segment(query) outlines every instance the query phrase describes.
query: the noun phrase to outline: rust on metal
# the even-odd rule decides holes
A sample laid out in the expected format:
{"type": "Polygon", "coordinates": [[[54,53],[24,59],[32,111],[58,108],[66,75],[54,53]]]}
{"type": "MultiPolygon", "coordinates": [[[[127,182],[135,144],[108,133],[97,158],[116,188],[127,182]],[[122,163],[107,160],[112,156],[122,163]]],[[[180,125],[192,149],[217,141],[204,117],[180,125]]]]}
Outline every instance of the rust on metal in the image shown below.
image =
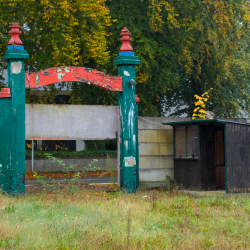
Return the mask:
{"type": "Polygon", "coordinates": [[[0,94],[0,98],[12,97],[11,96],[10,89],[8,88],[2,88],[0,94]]]}
{"type": "Polygon", "coordinates": [[[94,85],[105,90],[110,91],[123,91],[122,81],[122,77],[118,76],[111,76],[99,71],[93,69],[82,67],[56,67],[58,68],[53,68],[38,72],[30,73],[25,73],[25,88],[37,88],[51,84],[62,82],[81,82],[86,83],[90,85],[94,85]]]}
{"type": "Polygon", "coordinates": [[[18,23],[14,23],[10,26],[9,26],[11,30],[10,32],[9,30],[9,34],[11,34],[11,38],[8,44],[11,45],[15,45],[19,46],[23,44],[19,37],[19,36],[21,33],[21,31],[19,31],[20,25],[18,23]]]}

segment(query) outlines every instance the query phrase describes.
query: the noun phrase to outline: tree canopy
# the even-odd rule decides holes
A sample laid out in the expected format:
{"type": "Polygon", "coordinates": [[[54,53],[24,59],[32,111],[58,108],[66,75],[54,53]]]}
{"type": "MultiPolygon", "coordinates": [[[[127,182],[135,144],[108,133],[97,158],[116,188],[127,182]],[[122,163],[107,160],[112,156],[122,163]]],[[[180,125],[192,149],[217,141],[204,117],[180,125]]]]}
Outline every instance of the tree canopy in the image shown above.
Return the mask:
{"type": "MultiPolygon", "coordinates": [[[[71,66],[78,65],[97,69],[117,76],[117,69],[113,64],[121,45],[119,38],[121,29],[126,26],[132,34],[132,47],[141,61],[141,66],[137,67],[136,90],[140,98],[139,109],[139,114],[146,116],[157,116],[164,115],[164,111],[176,106],[174,116],[187,112],[190,117],[195,107],[195,95],[201,95],[212,88],[207,106],[208,110],[213,112],[215,116],[226,117],[240,116],[240,110],[250,113],[249,54],[249,37],[250,5],[248,0],[168,0],[146,0],[142,1],[126,0],[90,0],[64,0],[60,1],[44,0],[26,0],[0,1],[1,41],[0,53],[2,57],[6,49],[8,26],[13,21],[19,22],[23,28],[21,38],[30,56],[26,66],[31,72],[56,66],[71,66]],[[181,110],[181,102],[187,103],[187,109],[181,110]]],[[[116,104],[116,93],[105,93],[101,90],[83,84],[73,83],[70,102],[80,104],[116,104]]],[[[52,102],[56,95],[55,90],[48,92],[42,102],[52,102]]],[[[29,101],[35,102],[39,101],[36,96],[28,93],[29,101]]],[[[0,62],[0,70],[7,66],[0,62]]]]}

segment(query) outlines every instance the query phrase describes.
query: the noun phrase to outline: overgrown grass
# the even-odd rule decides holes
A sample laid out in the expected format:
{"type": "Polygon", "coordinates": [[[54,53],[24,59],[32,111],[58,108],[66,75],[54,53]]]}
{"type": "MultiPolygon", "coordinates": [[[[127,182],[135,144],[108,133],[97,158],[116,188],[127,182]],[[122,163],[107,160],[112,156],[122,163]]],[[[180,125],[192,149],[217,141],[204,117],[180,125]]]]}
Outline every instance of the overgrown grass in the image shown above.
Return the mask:
{"type": "Polygon", "coordinates": [[[250,219],[250,199],[237,197],[225,199],[221,198],[198,198],[185,195],[171,194],[159,191],[139,191],[135,194],[125,194],[121,192],[105,192],[105,189],[94,190],[83,190],[73,195],[62,193],[56,195],[52,194],[32,194],[16,197],[0,196],[0,249],[107,249],[248,249],[250,245],[250,219]]]}
{"type": "MultiPolygon", "coordinates": [[[[111,157],[116,157],[117,155],[117,151],[105,150],[96,150],[90,151],[86,150],[78,151],[62,151],[64,150],[56,151],[45,151],[35,150],[34,153],[34,157],[37,158],[46,158],[46,154],[50,153],[53,157],[68,158],[74,158],[93,157],[106,157],[107,155],[107,154],[111,157]]],[[[27,150],[26,151],[26,158],[31,158],[32,152],[27,150]]]]}

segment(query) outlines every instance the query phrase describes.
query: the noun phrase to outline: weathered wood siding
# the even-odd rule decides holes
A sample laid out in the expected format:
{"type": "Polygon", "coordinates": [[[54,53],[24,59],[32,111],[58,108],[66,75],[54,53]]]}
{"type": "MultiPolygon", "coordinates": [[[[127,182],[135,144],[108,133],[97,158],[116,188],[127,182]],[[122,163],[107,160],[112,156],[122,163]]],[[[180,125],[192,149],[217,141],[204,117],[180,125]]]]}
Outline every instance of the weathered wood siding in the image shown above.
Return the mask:
{"type": "Polygon", "coordinates": [[[227,184],[228,192],[250,192],[250,126],[248,125],[235,124],[231,123],[226,123],[226,147],[227,145],[226,154],[226,166],[227,184]]]}
{"type": "Polygon", "coordinates": [[[198,159],[186,159],[182,158],[178,159],[176,158],[174,161],[174,177],[177,184],[182,188],[184,188],[190,190],[201,190],[202,186],[202,176],[200,164],[200,160],[198,159]]]}
{"type": "Polygon", "coordinates": [[[25,104],[25,110],[26,140],[36,139],[37,140],[95,140],[117,139],[119,107],[115,106],[81,105],[53,105],[31,104],[25,104]]]}
{"type": "Polygon", "coordinates": [[[162,125],[160,124],[162,123],[178,121],[191,120],[190,118],[179,118],[157,117],[145,117],[141,118],[138,118],[138,130],[139,134],[138,138],[139,144],[139,176],[140,188],[146,188],[154,186],[166,186],[166,176],[169,176],[171,181],[175,180],[174,179],[173,148],[173,131],[172,126],[162,125]]]}

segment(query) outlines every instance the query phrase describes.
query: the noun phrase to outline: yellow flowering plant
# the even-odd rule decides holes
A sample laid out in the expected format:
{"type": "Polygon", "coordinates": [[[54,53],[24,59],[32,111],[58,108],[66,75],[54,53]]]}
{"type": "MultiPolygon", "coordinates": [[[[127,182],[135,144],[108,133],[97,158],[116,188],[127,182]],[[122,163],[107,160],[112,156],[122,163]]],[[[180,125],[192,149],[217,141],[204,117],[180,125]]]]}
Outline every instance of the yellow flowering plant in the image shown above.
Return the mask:
{"type": "MultiPolygon", "coordinates": [[[[207,112],[206,109],[206,102],[208,101],[209,97],[209,91],[206,92],[201,95],[202,96],[196,95],[193,96],[198,100],[195,102],[194,103],[196,107],[193,111],[192,119],[194,120],[197,117],[204,119],[206,119],[207,112]]],[[[214,88],[209,89],[211,90],[214,88]]]]}

